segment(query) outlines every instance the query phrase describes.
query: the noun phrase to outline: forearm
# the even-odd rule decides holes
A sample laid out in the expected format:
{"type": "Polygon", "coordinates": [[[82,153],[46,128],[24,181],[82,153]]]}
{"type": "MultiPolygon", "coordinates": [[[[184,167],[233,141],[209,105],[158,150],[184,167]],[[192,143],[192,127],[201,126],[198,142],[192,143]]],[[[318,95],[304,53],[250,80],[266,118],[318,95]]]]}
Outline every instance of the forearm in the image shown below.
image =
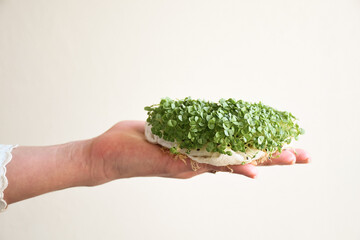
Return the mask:
{"type": "Polygon", "coordinates": [[[9,204],[46,193],[71,187],[87,185],[88,175],[88,170],[84,160],[90,146],[89,140],[82,140],[58,145],[46,146],[20,146],[12,150],[12,160],[7,166],[7,171],[6,176],[8,180],[8,186],[4,192],[4,199],[9,204]]]}

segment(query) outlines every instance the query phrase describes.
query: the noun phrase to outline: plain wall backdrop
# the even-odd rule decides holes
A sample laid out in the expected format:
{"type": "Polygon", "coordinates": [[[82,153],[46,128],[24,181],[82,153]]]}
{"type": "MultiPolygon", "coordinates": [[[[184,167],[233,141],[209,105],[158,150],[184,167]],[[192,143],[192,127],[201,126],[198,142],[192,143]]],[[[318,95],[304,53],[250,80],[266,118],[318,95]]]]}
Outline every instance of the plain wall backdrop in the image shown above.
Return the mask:
{"type": "Polygon", "coordinates": [[[359,99],[360,81],[360,6],[359,0],[252,1],[220,0],[163,1],[67,0],[0,0],[0,144],[49,145],[93,137],[101,134],[118,121],[130,119],[147,119],[143,107],[159,102],[162,97],[183,98],[187,96],[215,101],[230,97],[251,101],[261,101],[280,110],[290,111],[300,119],[300,125],[307,131],[294,146],[308,149],[312,156],[312,163],[307,165],[262,167],[258,179],[254,180],[229,173],[207,174],[187,180],[179,180],[160,178],[138,178],[126,179],[91,188],[74,188],[51,193],[10,205],[7,211],[0,215],[0,240],[34,239],[41,240],[54,239],[259,239],[360,239],[360,159],[359,155],[360,115],[359,99]]]}

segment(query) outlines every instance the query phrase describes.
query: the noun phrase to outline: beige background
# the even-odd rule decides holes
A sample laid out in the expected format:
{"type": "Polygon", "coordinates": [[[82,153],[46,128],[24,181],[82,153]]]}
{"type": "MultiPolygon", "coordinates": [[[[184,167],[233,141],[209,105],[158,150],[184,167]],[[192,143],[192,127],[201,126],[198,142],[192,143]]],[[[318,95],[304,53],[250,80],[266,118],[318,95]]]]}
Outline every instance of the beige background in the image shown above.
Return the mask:
{"type": "Polygon", "coordinates": [[[102,133],[118,121],[128,119],[147,119],[143,107],[157,102],[163,97],[182,98],[188,96],[213,100],[231,97],[252,101],[261,101],[276,108],[293,112],[307,132],[295,145],[307,149],[312,155],[314,161],[310,165],[262,167],[257,181],[230,174],[203,175],[189,180],[178,180],[155,178],[137,178],[120,180],[93,188],[74,188],[48,194],[11,205],[6,213],[0,215],[0,239],[224,239],[360,239],[360,168],[359,146],[360,34],[360,4],[359,0],[251,1],[216,1],[202,0],[180,1],[88,1],[0,0],[0,144],[47,145],[93,137],[102,133]]]}

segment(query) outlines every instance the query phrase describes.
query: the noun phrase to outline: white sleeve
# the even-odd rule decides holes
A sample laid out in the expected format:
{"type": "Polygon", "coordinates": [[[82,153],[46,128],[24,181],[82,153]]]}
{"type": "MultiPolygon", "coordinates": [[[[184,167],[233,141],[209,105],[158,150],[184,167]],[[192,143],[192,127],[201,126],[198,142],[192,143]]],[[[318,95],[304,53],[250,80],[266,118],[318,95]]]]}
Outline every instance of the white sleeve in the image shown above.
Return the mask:
{"type": "Polygon", "coordinates": [[[7,204],[5,200],[3,199],[4,195],[4,191],[8,185],[8,181],[5,175],[6,175],[6,165],[10,162],[12,158],[12,154],[11,153],[12,149],[18,146],[19,145],[6,145],[0,144],[0,212],[2,212],[7,209],[7,204]]]}

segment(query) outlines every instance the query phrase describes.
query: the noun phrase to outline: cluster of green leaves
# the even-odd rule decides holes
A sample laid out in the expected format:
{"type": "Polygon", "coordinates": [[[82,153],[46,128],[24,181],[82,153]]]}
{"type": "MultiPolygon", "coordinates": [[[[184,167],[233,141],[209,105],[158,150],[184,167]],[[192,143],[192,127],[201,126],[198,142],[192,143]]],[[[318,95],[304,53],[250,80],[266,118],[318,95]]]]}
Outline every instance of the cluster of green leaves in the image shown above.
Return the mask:
{"type": "Polygon", "coordinates": [[[284,111],[280,111],[260,103],[250,103],[242,100],[228,99],[220,99],[218,103],[201,100],[195,100],[188,97],[182,100],[173,100],[167,97],[160,100],[160,104],[155,104],[144,108],[148,113],[147,121],[152,127],[151,132],[167,141],[176,142],[180,145],[169,150],[174,153],[178,153],[179,148],[186,149],[188,153],[190,150],[199,149],[205,146],[208,152],[216,152],[231,155],[230,149],[236,152],[240,151],[245,152],[250,147],[265,151],[271,155],[275,150],[280,152],[285,143],[289,144],[294,139],[298,139],[299,134],[304,134],[304,130],[297,125],[297,119],[291,113],[284,111]]]}

